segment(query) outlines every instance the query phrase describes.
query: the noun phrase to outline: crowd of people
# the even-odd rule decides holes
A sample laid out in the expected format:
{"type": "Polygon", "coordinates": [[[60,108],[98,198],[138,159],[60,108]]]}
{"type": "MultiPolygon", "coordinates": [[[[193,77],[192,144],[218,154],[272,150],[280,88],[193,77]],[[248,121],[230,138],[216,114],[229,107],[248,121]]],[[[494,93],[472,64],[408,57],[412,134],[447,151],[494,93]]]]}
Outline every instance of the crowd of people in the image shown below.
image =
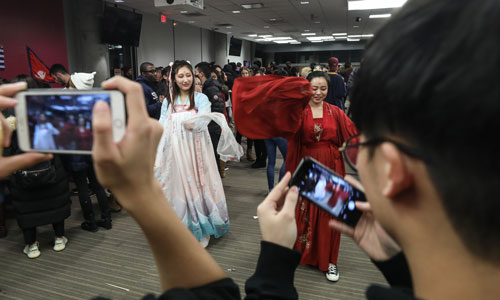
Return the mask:
{"type": "MultiPolygon", "coordinates": [[[[263,159],[256,141],[263,141],[275,158],[276,146],[283,152],[286,173],[280,170],[280,183],[269,182],[270,192],[257,209],[262,237],[261,250],[256,269],[245,285],[246,299],[298,299],[293,282],[297,264],[312,265],[325,272],[328,280],[339,280],[337,261],[341,232],[352,237],[383,273],[391,287],[369,286],[367,299],[496,299],[500,293],[500,272],[499,203],[495,197],[499,164],[497,143],[481,147],[464,137],[491,138],[500,126],[500,92],[494,76],[499,59],[500,35],[490,35],[488,43],[476,33],[499,27],[500,2],[492,0],[482,0],[480,5],[463,0],[411,0],[377,34],[367,46],[360,70],[344,67],[344,77],[338,74],[338,59],[330,58],[328,71],[319,66],[307,68],[249,68],[227,65],[222,68],[204,61],[194,66],[180,59],[162,70],[147,62],[142,64],[137,83],[119,76],[105,81],[102,88],[122,90],[126,97],[128,124],[125,139],[119,143],[113,143],[110,107],[100,101],[93,108],[93,160],[86,169],[87,177],[95,169],[95,178],[103,186],[110,189],[143,230],[156,260],[163,294],[158,299],[240,299],[239,289],[204,248],[212,236],[221,237],[231,228],[221,179],[225,161],[238,161],[245,153],[240,143],[243,136],[252,140],[256,150],[255,164],[263,159]],[[333,218],[298,194],[298,187],[288,185],[292,174],[302,157],[311,156],[342,176],[346,174],[342,151],[355,148],[356,157],[346,159],[361,181],[345,176],[352,185],[365,192],[368,202],[355,204],[364,213],[354,229],[333,218]],[[350,117],[343,112],[347,88],[351,90],[350,117]],[[490,62],[479,69],[471,68],[484,59],[490,62]],[[442,20],[450,20],[445,29],[442,20]]],[[[70,214],[67,178],[58,156],[10,151],[10,156],[0,158],[0,179],[9,176],[19,226],[23,229],[27,257],[36,257],[36,226],[52,224],[56,235],[54,249],[61,252],[68,241],[64,234],[64,219],[70,214]],[[41,164],[56,171],[43,184],[16,177],[19,171],[41,164]],[[30,202],[53,201],[51,218],[30,214],[30,202]]],[[[17,105],[11,96],[30,85],[25,83],[0,86],[2,109],[17,105]]],[[[13,147],[7,125],[2,127],[4,147],[13,147]]],[[[67,87],[72,87],[71,76],[56,77],[67,87]]],[[[143,299],[156,299],[153,294],[143,299]]]]}

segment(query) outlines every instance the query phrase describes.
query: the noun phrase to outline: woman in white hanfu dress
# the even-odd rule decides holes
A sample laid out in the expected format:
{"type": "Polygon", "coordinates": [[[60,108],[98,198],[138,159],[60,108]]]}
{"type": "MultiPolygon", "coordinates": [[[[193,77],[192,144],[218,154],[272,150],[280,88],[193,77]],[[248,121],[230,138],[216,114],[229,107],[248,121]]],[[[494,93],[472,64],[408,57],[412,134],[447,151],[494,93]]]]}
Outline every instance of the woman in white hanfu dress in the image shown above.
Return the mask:
{"type": "Polygon", "coordinates": [[[155,174],[167,199],[176,212],[178,216],[205,248],[212,234],[217,238],[228,232],[230,226],[225,196],[221,179],[218,171],[207,125],[210,121],[214,121],[222,128],[221,137],[217,150],[223,160],[238,160],[243,154],[243,150],[234,138],[228,126],[224,115],[219,113],[211,113],[211,103],[205,95],[194,91],[194,76],[192,67],[187,61],[176,61],[172,68],[171,74],[170,91],[162,105],[160,120],[164,130],[162,137],[159,144],[155,164],[155,174]]]}

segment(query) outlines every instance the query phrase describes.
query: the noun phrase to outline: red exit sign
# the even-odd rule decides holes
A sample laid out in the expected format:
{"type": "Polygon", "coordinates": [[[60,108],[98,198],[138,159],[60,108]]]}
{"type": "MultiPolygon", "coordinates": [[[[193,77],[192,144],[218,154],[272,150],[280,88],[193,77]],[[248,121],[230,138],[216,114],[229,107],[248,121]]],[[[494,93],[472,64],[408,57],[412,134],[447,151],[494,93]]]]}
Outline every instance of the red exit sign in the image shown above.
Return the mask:
{"type": "Polygon", "coordinates": [[[161,24],[162,23],[166,23],[167,21],[167,19],[165,15],[161,14],[160,17],[161,24]]]}

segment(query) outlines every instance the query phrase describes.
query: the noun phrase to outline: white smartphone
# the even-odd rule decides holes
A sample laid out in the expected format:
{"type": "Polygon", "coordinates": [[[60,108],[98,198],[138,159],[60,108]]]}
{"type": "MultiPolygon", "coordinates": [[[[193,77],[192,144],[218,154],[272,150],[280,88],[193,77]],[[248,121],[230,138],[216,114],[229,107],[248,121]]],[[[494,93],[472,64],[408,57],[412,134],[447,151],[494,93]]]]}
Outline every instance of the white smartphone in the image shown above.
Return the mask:
{"type": "Polygon", "coordinates": [[[99,89],[87,90],[61,89],[30,89],[19,93],[14,97],[18,100],[18,104],[15,108],[17,123],[17,136],[20,149],[27,152],[29,151],[66,154],[91,154],[93,141],[92,126],[92,111],[94,104],[100,101],[104,101],[110,104],[113,124],[113,139],[116,143],[123,138],[126,128],[126,112],[124,96],[120,91],[99,89]]]}

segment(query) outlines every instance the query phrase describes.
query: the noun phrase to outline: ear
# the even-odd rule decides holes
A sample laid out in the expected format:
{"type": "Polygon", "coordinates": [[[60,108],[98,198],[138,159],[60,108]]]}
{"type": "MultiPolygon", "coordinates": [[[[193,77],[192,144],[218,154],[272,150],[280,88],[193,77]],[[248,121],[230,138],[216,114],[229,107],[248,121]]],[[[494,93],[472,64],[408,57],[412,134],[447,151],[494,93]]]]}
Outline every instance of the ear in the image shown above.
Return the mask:
{"type": "Polygon", "coordinates": [[[382,155],[384,159],[386,179],[382,188],[383,195],[388,198],[395,198],[399,194],[411,187],[414,183],[414,179],[413,174],[407,165],[408,161],[406,157],[397,147],[390,143],[383,143],[380,148],[382,155]]]}

